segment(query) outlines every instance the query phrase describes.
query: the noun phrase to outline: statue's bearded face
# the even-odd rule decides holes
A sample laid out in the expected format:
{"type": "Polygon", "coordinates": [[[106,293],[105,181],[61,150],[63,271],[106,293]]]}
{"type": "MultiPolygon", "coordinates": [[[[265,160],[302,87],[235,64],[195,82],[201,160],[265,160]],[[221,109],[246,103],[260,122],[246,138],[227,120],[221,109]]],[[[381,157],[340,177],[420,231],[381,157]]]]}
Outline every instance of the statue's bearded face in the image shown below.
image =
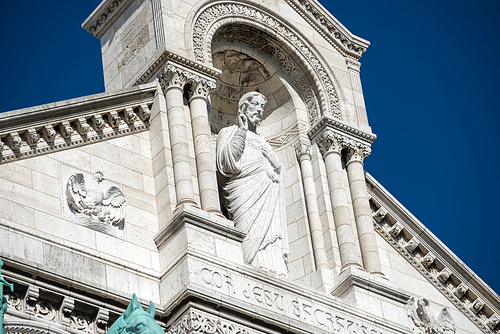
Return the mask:
{"type": "Polygon", "coordinates": [[[250,102],[249,103],[245,112],[244,112],[246,116],[248,121],[254,126],[259,126],[262,120],[262,116],[264,111],[265,111],[266,106],[266,102],[264,98],[262,96],[258,95],[259,96],[254,96],[250,102]]]}

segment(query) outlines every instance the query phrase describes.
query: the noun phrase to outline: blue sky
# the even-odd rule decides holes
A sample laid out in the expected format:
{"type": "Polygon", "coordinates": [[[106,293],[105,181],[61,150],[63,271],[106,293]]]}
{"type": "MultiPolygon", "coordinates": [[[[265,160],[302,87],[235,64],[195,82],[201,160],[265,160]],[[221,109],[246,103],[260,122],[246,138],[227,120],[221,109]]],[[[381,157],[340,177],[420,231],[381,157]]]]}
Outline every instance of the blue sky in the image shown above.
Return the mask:
{"type": "MultiPolygon", "coordinates": [[[[499,140],[500,102],[499,86],[500,66],[496,58],[500,53],[499,24],[500,3],[495,1],[407,0],[391,0],[322,1],[323,5],[353,33],[370,41],[371,45],[361,59],[361,74],[370,125],[378,137],[365,164],[367,170],[495,291],[500,292],[500,268],[497,256],[500,228],[497,210],[500,206],[499,140]]],[[[0,98],[0,112],[102,92],[103,82],[99,41],[79,26],[100,2],[95,0],[47,1],[30,3],[9,1],[2,5],[0,28],[2,35],[0,98]]]]}

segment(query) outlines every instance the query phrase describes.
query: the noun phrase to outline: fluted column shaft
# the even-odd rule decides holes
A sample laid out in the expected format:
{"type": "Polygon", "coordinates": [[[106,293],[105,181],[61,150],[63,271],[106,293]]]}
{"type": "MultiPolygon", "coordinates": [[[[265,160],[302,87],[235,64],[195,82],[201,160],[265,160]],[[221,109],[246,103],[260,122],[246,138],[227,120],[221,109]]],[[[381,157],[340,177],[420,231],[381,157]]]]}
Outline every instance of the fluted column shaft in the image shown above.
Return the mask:
{"type": "Polygon", "coordinates": [[[188,78],[180,70],[173,66],[167,66],[163,74],[159,76],[160,82],[165,93],[170,141],[171,145],[173,168],[176,195],[177,199],[177,206],[184,204],[190,204],[197,205],[194,198],[194,190],[191,171],[191,165],[189,151],[185,112],[183,104],[183,88],[188,78]]]}
{"type": "Polygon", "coordinates": [[[215,81],[200,80],[197,82],[192,82],[192,89],[190,101],[190,105],[194,146],[195,151],[198,181],[200,195],[201,207],[208,212],[221,213],[220,208],[215,170],[215,160],[212,145],[207,106],[207,98],[211,90],[215,89],[215,81]]]}
{"type": "Polygon", "coordinates": [[[324,159],[332,207],[341,262],[341,270],[351,267],[361,267],[358,258],[358,253],[354,237],[353,227],[351,226],[345,178],[343,173],[341,157],[341,144],[337,135],[332,131],[326,130],[317,141],[324,159]]]}
{"type": "Polygon", "coordinates": [[[315,261],[317,268],[327,268],[327,259],[324,244],[321,222],[318,208],[316,192],[314,183],[310,152],[311,146],[308,140],[306,141],[300,140],[295,147],[297,156],[299,160],[300,164],[303,185],[310,228],[315,261]]]}
{"type": "Polygon", "coordinates": [[[357,228],[360,246],[364,267],[367,272],[374,274],[383,275],[381,268],[380,259],[377,246],[375,233],[372,221],[372,217],[366,185],[363,165],[363,161],[371,152],[369,146],[355,142],[351,142],[349,146],[349,151],[347,157],[347,170],[351,195],[357,228]]]}

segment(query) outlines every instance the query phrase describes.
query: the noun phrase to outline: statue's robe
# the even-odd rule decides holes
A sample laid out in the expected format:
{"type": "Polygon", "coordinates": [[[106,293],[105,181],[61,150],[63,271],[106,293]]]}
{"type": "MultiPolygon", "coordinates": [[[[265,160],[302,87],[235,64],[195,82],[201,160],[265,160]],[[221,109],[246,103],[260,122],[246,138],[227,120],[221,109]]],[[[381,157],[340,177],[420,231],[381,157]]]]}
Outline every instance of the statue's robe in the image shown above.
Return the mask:
{"type": "Polygon", "coordinates": [[[223,186],[223,192],[230,218],[234,221],[236,228],[247,234],[242,245],[244,260],[245,262],[259,268],[286,276],[287,272],[288,243],[287,239],[283,187],[283,177],[277,156],[263,137],[251,131],[246,131],[246,137],[244,141],[240,138],[233,141],[238,128],[237,126],[223,128],[219,133],[217,143],[217,169],[227,179],[223,186]],[[239,160],[237,151],[242,152],[239,160]]]}

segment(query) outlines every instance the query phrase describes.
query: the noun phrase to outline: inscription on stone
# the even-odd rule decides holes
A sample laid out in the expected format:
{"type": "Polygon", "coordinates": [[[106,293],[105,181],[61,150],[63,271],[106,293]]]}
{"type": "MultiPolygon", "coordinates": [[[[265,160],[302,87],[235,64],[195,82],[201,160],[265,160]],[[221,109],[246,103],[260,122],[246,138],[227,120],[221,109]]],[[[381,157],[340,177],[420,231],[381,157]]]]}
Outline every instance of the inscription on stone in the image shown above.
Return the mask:
{"type": "Polygon", "coordinates": [[[306,298],[298,294],[276,287],[271,286],[228,271],[203,266],[197,274],[200,283],[206,287],[231,296],[244,302],[267,309],[296,320],[304,322],[322,329],[326,331],[341,334],[381,334],[396,333],[385,329],[378,328],[355,316],[306,298]]]}

